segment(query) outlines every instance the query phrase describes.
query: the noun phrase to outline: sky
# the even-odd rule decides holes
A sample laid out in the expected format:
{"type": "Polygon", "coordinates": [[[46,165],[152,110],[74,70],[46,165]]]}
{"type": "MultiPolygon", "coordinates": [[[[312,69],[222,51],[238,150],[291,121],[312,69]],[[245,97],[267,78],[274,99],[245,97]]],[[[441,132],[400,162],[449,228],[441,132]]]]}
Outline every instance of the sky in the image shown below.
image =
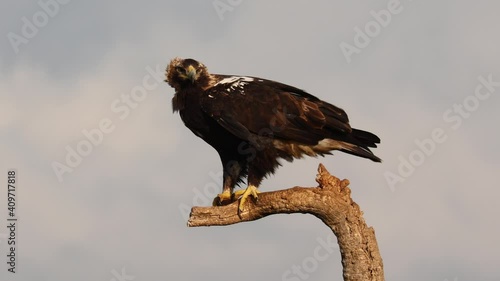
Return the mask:
{"type": "Polygon", "coordinates": [[[257,76],[293,85],[346,110],[353,127],[376,133],[383,141],[373,152],[384,160],[381,164],[338,152],[324,158],[310,158],[287,163],[260,185],[263,192],[298,186],[314,186],[318,163],[323,163],[334,176],[350,179],[353,199],[361,206],[367,224],[374,227],[384,263],[386,280],[431,281],[500,280],[499,182],[496,177],[500,169],[499,132],[495,124],[500,116],[499,1],[411,1],[255,1],[233,0],[199,1],[105,1],[43,0],[0,2],[0,179],[2,183],[0,202],[0,280],[102,281],[191,280],[343,280],[340,255],[330,230],[313,216],[300,214],[270,216],[258,221],[223,227],[187,228],[188,210],[194,205],[208,205],[220,188],[221,165],[215,151],[186,128],[170,106],[174,90],[163,82],[165,65],[174,57],[194,58],[204,63],[212,73],[257,76]],[[15,171],[15,191],[8,195],[8,171],[15,171]],[[14,216],[9,216],[8,199],[15,196],[14,216]],[[15,263],[8,264],[12,255],[10,241],[15,241],[15,263]],[[17,219],[12,233],[9,218],[17,219]]]}

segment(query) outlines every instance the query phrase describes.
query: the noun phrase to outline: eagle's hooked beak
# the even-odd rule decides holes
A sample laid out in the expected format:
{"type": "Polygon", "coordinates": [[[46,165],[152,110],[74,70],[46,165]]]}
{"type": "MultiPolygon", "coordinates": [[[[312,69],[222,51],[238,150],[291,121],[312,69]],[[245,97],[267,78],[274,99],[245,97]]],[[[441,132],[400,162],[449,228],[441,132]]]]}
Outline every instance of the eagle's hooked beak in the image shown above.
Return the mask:
{"type": "Polygon", "coordinates": [[[191,81],[193,84],[197,77],[196,69],[191,65],[189,65],[186,71],[187,76],[191,81]]]}

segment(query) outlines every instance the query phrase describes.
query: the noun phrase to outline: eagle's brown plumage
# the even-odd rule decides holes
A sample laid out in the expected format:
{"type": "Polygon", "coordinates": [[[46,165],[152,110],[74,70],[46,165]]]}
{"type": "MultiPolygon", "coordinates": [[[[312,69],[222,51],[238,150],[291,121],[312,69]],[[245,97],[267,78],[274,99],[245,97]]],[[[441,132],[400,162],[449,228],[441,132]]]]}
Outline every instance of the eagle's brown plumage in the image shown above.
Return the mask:
{"type": "Polygon", "coordinates": [[[223,165],[224,177],[223,191],[232,193],[234,186],[248,175],[248,185],[258,187],[262,179],[268,174],[272,174],[279,165],[278,158],[291,161],[304,155],[313,156],[329,154],[333,150],[338,150],[378,162],[382,161],[370,151],[369,147],[374,147],[381,141],[375,134],[351,128],[345,111],[297,88],[277,82],[256,77],[210,74],[204,65],[192,59],[175,58],[169,64],[166,75],[166,81],[176,92],[172,101],[173,111],[178,111],[185,125],[198,136],[216,149],[220,156],[223,165]]]}

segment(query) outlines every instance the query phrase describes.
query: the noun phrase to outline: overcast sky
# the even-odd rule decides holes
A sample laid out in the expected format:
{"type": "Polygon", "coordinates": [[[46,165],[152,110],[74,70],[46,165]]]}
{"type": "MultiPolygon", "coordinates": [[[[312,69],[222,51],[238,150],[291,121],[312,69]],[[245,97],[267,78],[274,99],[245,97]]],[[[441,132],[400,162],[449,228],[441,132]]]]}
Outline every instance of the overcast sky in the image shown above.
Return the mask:
{"type": "Polygon", "coordinates": [[[320,221],[309,215],[282,215],[227,227],[187,228],[187,212],[194,203],[207,205],[219,188],[220,161],[215,151],[185,128],[178,114],[172,114],[171,99],[175,91],[162,81],[164,68],[172,57],[189,57],[202,61],[213,73],[238,74],[264,77],[293,85],[347,110],[353,127],[375,132],[383,142],[374,152],[384,160],[382,164],[340,153],[324,158],[312,158],[284,164],[274,176],[262,182],[262,192],[296,186],[315,186],[316,167],[322,162],[337,177],[350,179],[353,199],[362,207],[367,223],[375,228],[387,280],[483,280],[500,280],[499,204],[500,136],[498,125],[500,102],[500,3],[496,1],[288,1],[97,1],[42,0],[0,2],[0,156],[2,190],[0,194],[0,260],[6,261],[9,248],[7,222],[7,170],[17,168],[16,274],[9,273],[5,261],[0,268],[0,280],[76,281],[147,280],[342,280],[340,253],[327,245],[332,235],[320,221]]]}

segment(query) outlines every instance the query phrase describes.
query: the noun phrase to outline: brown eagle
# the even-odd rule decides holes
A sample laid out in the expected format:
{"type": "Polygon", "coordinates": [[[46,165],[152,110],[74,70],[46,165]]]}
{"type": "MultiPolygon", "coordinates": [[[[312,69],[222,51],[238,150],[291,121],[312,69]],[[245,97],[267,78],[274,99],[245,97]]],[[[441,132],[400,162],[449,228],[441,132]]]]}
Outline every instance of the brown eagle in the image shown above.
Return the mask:
{"type": "Polygon", "coordinates": [[[381,141],[377,136],[369,132],[351,128],[347,114],[340,108],[323,101],[300,89],[274,81],[250,76],[211,74],[203,64],[193,59],[174,58],[167,67],[166,80],[176,91],[172,100],[173,112],[178,111],[185,125],[195,134],[217,150],[223,166],[223,183],[222,192],[214,200],[214,204],[224,204],[240,197],[239,210],[243,210],[244,203],[249,195],[257,198],[258,188],[263,178],[275,172],[281,158],[291,162],[295,158],[331,154],[330,151],[336,150],[380,162],[382,161],[370,151],[369,147],[374,147],[381,141]],[[233,194],[233,188],[247,177],[247,188],[233,194]]]}

